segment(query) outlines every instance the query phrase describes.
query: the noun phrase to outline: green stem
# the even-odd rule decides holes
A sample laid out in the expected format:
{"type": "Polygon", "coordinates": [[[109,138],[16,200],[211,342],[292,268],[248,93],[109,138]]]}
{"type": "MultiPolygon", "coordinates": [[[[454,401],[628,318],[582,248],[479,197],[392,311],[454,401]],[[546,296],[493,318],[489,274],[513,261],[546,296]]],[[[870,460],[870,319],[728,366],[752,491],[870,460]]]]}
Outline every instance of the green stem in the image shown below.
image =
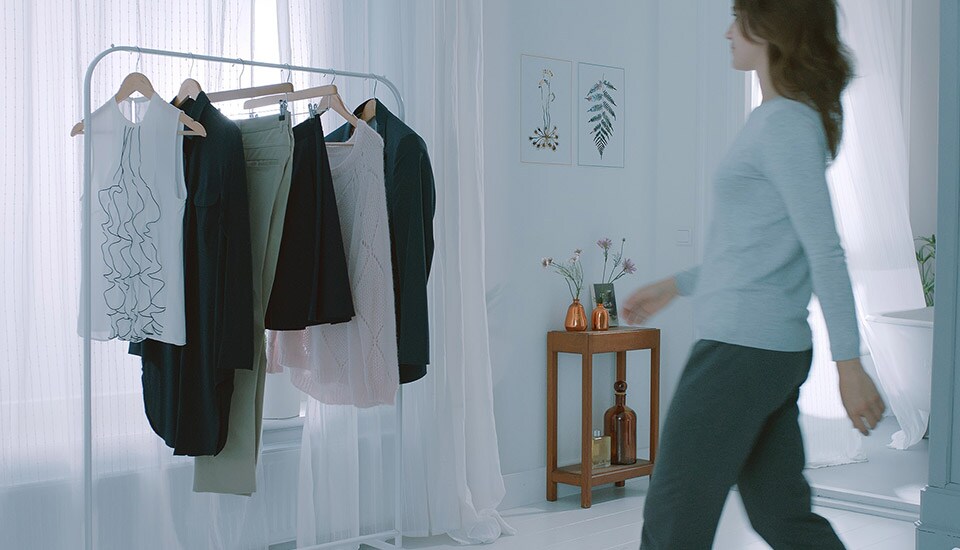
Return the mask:
{"type": "Polygon", "coordinates": [[[602,281],[604,281],[605,283],[606,277],[606,271],[608,255],[608,250],[604,248],[604,261],[603,272],[602,281]]]}

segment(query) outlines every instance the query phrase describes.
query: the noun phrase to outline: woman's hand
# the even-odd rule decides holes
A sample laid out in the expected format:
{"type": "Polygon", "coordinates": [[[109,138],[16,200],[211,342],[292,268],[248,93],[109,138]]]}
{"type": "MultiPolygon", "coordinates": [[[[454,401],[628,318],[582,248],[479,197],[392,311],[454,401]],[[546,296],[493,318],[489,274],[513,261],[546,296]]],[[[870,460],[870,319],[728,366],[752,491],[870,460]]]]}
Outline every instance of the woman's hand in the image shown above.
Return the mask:
{"type": "Polygon", "coordinates": [[[671,277],[643,287],[634,292],[624,303],[621,316],[629,325],[640,325],[668,304],[678,293],[674,279],[671,277]]]}
{"type": "Polygon", "coordinates": [[[868,436],[870,430],[874,429],[881,419],[886,406],[880,397],[872,380],[864,371],[859,359],[852,359],[837,362],[839,377],[839,388],[843,405],[855,428],[859,430],[863,435],[868,436]]]}

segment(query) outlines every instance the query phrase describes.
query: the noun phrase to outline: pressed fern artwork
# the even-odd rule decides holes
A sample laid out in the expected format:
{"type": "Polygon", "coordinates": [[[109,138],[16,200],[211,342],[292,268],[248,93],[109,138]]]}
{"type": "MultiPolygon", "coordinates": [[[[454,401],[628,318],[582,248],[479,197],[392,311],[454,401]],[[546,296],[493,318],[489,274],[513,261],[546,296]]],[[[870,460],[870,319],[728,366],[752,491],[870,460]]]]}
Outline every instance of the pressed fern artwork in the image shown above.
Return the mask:
{"type": "Polygon", "coordinates": [[[594,143],[601,158],[607,145],[610,141],[614,131],[614,123],[617,119],[615,109],[616,103],[610,92],[616,92],[617,88],[605,78],[601,77],[590,89],[584,99],[591,105],[587,110],[588,124],[594,124],[590,131],[594,143]]]}
{"type": "Polygon", "coordinates": [[[538,84],[541,100],[542,125],[534,130],[533,135],[528,138],[532,145],[537,149],[549,149],[552,151],[556,151],[559,141],[559,134],[556,125],[552,125],[550,110],[550,105],[554,102],[556,98],[555,94],[551,91],[551,80],[555,74],[549,69],[543,69],[541,78],[538,84]]]}

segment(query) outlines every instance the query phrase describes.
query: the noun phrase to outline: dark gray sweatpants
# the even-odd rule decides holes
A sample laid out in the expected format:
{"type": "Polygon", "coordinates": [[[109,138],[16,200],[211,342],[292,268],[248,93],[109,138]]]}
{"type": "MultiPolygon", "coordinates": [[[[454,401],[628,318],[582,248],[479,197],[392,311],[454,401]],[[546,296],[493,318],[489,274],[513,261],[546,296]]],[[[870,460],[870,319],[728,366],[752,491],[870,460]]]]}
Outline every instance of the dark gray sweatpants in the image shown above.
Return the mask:
{"type": "Polygon", "coordinates": [[[732,484],[736,484],[753,528],[774,550],[799,549],[833,550],[845,548],[827,520],[811,511],[811,491],[803,472],[805,458],[798,420],[799,389],[809,373],[813,351],[793,352],[770,351],[701,339],[694,345],[667,414],[645,504],[641,550],[710,550],[722,510],[732,484]]]}

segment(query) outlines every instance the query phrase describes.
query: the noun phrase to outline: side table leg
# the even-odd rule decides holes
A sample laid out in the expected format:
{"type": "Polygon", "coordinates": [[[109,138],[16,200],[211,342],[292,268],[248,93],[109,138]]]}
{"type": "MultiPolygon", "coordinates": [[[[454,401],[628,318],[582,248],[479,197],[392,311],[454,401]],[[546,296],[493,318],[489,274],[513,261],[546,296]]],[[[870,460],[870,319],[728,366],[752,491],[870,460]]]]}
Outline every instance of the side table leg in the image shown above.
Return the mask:
{"type": "Polygon", "coordinates": [[[658,339],[657,343],[651,350],[651,386],[650,399],[651,403],[650,426],[650,444],[649,459],[651,463],[655,463],[659,437],[659,415],[660,405],[659,400],[660,378],[660,344],[658,339]]]}
{"type": "Polygon", "coordinates": [[[589,351],[582,354],[582,394],[581,429],[582,433],[581,452],[581,508],[589,508],[592,503],[591,493],[592,489],[592,360],[592,355],[589,351]]]}
{"type": "MultiPolygon", "coordinates": [[[[626,381],[626,351],[616,352],[616,380],[621,380],[626,381]]],[[[625,487],[625,481],[614,482],[616,487],[625,487]]]]}
{"type": "Polygon", "coordinates": [[[558,407],[557,403],[558,395],[558,353],[551,350],[548,345],[547,362],[547,453],[546,476],[546,500],[551,501],[557,500],[557,484],[554,478],[554,473],[557,469],[557,421],[558,407]]]}

